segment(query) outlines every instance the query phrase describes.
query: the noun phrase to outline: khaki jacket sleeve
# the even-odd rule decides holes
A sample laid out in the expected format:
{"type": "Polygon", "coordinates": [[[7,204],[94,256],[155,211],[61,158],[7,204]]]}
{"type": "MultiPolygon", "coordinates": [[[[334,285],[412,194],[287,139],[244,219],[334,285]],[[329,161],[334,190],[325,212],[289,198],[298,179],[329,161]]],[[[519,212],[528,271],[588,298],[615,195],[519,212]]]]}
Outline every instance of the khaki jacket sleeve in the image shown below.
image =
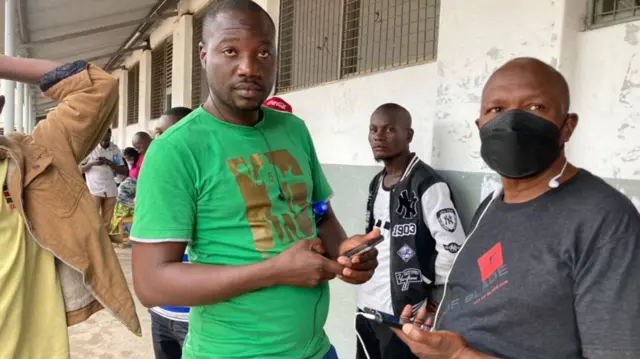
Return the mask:
{"type": "Polygon", "coordinates": [[[89,64],[87,69],[62,80],[45,92],[46,96],[59,101],[59,105],[47,115],[46,119],[40,122],[33,132],[33,138],[36,143],[45,147],[52,153],[70,153],[74,157],[77,164],[84,160],[97,145],[117,115],[118,94],[118,83],[111,75],[93,64],[89,64]]]}

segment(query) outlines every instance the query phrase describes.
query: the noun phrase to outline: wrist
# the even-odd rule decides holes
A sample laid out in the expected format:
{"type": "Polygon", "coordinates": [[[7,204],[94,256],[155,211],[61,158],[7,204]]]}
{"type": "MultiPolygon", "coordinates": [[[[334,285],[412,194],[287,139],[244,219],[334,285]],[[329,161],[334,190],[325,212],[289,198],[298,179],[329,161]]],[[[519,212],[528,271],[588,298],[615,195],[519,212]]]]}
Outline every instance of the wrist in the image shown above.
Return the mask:
{"type": "Polygon", "coordinates": [[[280,254],[274,257],[260,263],[261,266],[260,271],[265,274],[264,283],[265,283],[264,287],[271,287],[281,285],[281,281],[282,273],[280,261],[280,254]]]}
{"type": "Polygon", "coordinates": [[[319,237],[321,241],[324,249],[324,256],[332,260],[337,260],[340,255],[340,248],[345,239],[327,239],[325,235],[324,239],[319,232],[319,237]]]}

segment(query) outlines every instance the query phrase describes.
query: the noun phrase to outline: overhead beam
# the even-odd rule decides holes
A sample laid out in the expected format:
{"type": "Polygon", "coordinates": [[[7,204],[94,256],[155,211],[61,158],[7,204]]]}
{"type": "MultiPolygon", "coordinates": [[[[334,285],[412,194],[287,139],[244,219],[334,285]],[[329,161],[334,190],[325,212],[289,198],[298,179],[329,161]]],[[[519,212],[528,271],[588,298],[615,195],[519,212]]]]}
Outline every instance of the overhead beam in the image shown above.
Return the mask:
{"type": "MultiPolygon", "coordinates": [[[[125,49],[135,44],[146,31],[150,28],[154,21],[145,21],[137,28],[121,46],[119,50],[125,49]]],[[[179,0],[157,0],[158,2],[153,7],[150,12],[146,17],[147,19],[151,18],[164,11],[168,8],[177,6],[179,0]]],[[[106,65],[104,66],[105,70],[110,71],[115,64],[120,58],[118,54],[109,59],[106,65]]]]}
{"type": "Polygon", "coordinates": [[[96,34],[145,23],[145,22],[162,20],[179,15],[177,11],[173,11],[167,13],[159,14],[148,17],[128,21],[94,28],[52,37],[35,40],[24,44],[23,47],[33,47],[37,45],[63,41],[85,36],[96,34]]]}
{"type": "Polygon", "coordinates": [[[106,53],[107,54],[98,55],[88,58],[84,59],[88,62],[92,62],[97,60],[114,56],[119,55],[126,54],[139,50],[149,50],[150,48],[148,42],[143,45],[122,50],[119,51],[106,53]]]}

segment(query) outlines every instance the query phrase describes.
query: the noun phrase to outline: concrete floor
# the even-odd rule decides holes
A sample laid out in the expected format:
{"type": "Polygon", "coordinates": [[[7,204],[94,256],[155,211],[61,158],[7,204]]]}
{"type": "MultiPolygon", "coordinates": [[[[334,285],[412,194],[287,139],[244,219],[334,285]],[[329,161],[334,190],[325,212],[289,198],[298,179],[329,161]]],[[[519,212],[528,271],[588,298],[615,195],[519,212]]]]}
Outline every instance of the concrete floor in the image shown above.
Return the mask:
{"type": "MultiPolygon", "coordinates": [[[[137,310],[141,321],[143,334],[142,338],[133,335],[116,319],[104,310],[97,313],[86,322],[69,328],[71,352],[71,359],[112,359],[129,358],[154,359],[150,334],[150,319],[147,310],[136,299],[137,310]]],[[[118,256],[131,290],[133,294],[131,267],[131,248],[124,249],[116,248],[116,252],[118,256]]]]}

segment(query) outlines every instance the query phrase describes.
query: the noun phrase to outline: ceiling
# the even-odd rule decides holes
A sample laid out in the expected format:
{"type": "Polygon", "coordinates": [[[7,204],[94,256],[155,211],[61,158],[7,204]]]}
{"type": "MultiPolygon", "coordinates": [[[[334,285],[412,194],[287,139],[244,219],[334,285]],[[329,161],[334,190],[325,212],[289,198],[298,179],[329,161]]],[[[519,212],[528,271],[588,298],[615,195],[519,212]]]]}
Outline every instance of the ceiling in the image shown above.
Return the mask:
{"type": "MultiPolygon", "coordinates": [[[[120,63],[120,58],[117,54],[125,55],[134,49],[144,47],[147,34],[161,19],[175,15],[178,0],[16,0],[17,51],[19,55],[67,62],[83,59],[94,63],[109,70],[116,68],[120,63]],[[129,41],[139,30],[143,34],[134,41],[129,41]],[[122,48],[127,45],[127,49],[122,48]]],[[[36,115],[42,115],[49,109],[55,106],[55,103],[41,96],[40,92],[35,89],[36,115]]],[[[0,5],[0,12],[2,23],[0,30],[0,48],[4,53],[4,6],[0,5]]]]}

